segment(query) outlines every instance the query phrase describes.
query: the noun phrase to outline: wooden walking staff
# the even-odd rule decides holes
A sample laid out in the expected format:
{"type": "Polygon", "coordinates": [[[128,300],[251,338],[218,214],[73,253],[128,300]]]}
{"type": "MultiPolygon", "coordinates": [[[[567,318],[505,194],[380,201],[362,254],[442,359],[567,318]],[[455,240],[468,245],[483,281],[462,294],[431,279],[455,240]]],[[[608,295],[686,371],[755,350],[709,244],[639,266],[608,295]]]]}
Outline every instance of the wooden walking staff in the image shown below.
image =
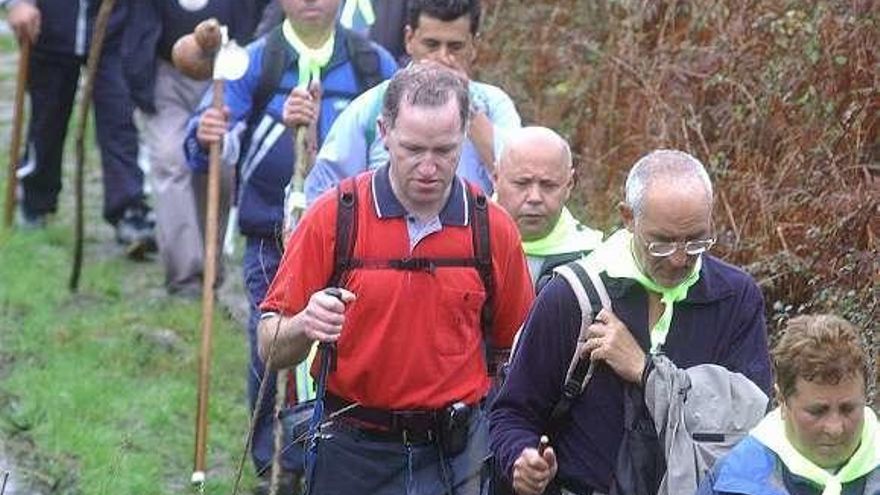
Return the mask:
{"type": "Polygon", "coordinates": [[[16,191],[17,187],[17,172],[20,156],[20,150],[23,122],[24,97],[27,87],[31,41],[26,37],[21,37],[20,42],[20,48],[16,86],[16,90],[13,109],[13,123],[11,141],[9,152],[9,165],[7,177],[4,216],[4,224],[7,229],[12,227],[14,216],[16,191]]]}
{"type": "MultiPolygon", "coordinates": [[[[310,126],[297,126],[293,136],[295,158],[290,182],[285,191],[283,224],[282,235],[285,243],[305,211],[306,201],[304,190],[304,182],[313,165],[317,138],[317,118],[310,126]]],[[[281,457],[284,449],[282,417],[282,412],[285,406],[289,381],[295,380],[290,369],[282,369],[276,373],[276,383],[275,410],[273,431],[274,439],[274,448],[272,460],[272,468],[269,491],[269,495],[277,495],[280,484],[281,467],[281,457]]],[[[319,82],[317,84],[315,101],[320,102],[321,98],[319,82]]],[[[304,86],[309,90],[309,81],[304,86]]],[[[315,106],[320,109],[319,103],[315,106]]]]}
{"type": "MultiPolygon", "coordinates": [[[[202,313],[201,342],[199,358],[197,408],[194,465],[191,481],[201,492],[204,488],[206,467],[205,454],[207,435],[208,408],[214,301],[214,285],[217,267],[218,231],[221,166],[221,141],[210,144],[209,155],[208,188],[204,246],[205,250],[202,295],[202,313]]],[[[212,107],[222,112],[224,105],[225,80],[239,79],[247,69],[248,61],[246,52],[229,40],[225,25],[219,28],[221,39],[220,47],[214,60],[213,73],[213,94],[212,107]]]]}
{"type": "Polygon", "coordinates": [[[88,116],[94,88],[95,79],[110,15],[117,0],[104,0],[101,4],[96,19],[86,66],[86,75],[85,86],[81,95],[75,138],[76,148],[76,163],[74,176],[75,218],[74,241],[74,252],[69,287],[74,293],[78,288],[82,264],[84,228],[84,193],[83,188],[85,152],[85,134],[88,116]]]}

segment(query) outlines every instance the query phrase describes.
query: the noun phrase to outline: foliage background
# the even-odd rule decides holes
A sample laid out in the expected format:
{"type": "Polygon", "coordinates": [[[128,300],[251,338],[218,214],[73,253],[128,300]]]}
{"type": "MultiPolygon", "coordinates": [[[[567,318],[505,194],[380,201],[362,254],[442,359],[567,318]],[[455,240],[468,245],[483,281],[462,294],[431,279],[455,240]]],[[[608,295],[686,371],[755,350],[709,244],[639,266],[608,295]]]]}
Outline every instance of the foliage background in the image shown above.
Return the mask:
{"type": "Polygon", "coordinates": [[[572,203],[586,222],[610,230],[616,223],[615,209],[628,168],[645,152],[660,147],[684,149],[705,163],[716,184],[717,253],[729,261],[745,266],[764,289],[771,332],[789,316],[806,312],[837,312],[862,327],[875,364],[880,343],[877,326],[880,315],[880,262],[878,258],[880,194],[880,2],[867,0],[841,1],[716,0],[686,1],[485,0],[478,78],[500,85],[511,94],[526,123],[545,125],[559,130],[570,142],[577,157],[578,182],[572,203]]]}

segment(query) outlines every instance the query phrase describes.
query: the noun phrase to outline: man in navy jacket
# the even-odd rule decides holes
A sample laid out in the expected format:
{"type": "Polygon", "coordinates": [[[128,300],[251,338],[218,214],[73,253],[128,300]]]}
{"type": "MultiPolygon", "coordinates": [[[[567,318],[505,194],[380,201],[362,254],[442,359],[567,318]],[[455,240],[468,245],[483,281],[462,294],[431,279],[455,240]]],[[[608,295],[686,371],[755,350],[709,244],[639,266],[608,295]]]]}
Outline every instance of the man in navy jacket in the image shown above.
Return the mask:
{"type": "MultiPolygon", "coordinates": [[[[86,60],[100,0],[11,0],[5,3],[8,10],[8,21],[19,39],[28,39],[32,44],[28,84],[31,106],[26,152],[18,170],[23,192],[20,204],[23,222],[27,227],[45,226],[47,216],[57,210],[61,181],[62,151],[82,67],[86,60]]],[[[97,72],[93,95],[97,138],[101,153],[104,193],[103,217],[116,227],[117,240],[126,246],[130,255],[138,256],[155,247],[151,215],[145,203],[143,188],[143,175],[138,163],[138,135],[132,119],[133,106],[122,75],[119,52],[127,5],[118,4],[111,14],[97,72]]]]}
{"type": "Polygon", "coordinates": [[[560,488],[576,494],[608,493],[624,427],[624,383],[641,384],[649,353],[663,353],[682,369],[702,363],[714,363],[744,374],[769,394],[771,375],[763,308],[763,298],[755,282],[745,273],[705,252],[715,243],[711,216],[713,200],[712,185],[701,163],[691,156],[678,151],[658,150],[640,159],[631,170],[626,183],[626,200],[619,209],[626,228],[608,238],[586,261],[602,276],[612,303],[612,311],[602,310],[591,325],[584,351],[598,366],[584,392],[573,401],[569,418],[555,427],[550,447],[539,454],[536,448],[540,436],[554,428],[548,423],[553,407],[558,402],[579,333],[581,313],[573,291],[561,276],[554,279],[542,290],[527,319],[507,377],[490,416],[491,445],[503,476],[519,494],[559,493],[560,488]]]}

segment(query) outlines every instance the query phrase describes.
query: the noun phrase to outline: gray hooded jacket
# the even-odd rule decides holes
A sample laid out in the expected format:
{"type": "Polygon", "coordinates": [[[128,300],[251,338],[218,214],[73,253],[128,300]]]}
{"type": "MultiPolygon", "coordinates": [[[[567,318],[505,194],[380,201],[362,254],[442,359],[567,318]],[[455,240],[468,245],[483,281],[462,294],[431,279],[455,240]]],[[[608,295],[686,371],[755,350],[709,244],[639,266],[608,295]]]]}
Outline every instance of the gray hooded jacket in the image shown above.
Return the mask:
{"type": "Polygon", "coordinates": [[[654,367],[645,383],[645,401],[652,418],[666,458],[667,468],[658,495],[674,495],[694,493],[702,478],[717,460],[732,449],[765,415],[769,400],[762,390],[742,374],[731,372],[722,366],[705,364],[681,370],[663,355],[653,356],[654,367]]]}

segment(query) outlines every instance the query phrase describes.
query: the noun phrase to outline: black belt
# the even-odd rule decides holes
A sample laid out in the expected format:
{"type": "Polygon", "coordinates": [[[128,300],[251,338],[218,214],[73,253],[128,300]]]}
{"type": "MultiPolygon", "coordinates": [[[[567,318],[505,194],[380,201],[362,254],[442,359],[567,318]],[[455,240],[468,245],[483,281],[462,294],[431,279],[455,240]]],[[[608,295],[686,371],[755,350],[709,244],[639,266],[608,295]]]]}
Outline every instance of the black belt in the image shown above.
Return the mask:
{"type": "Polygon", "coordinates": [[[357,405],[343,398],[327,393],[325,400],[326,407],[331,415],[343,409],[347,409],[333,418],[361,431],[368,437],[382,441],[400,441],[412,443],[426,443],[435,442],[443,428],[448,409],[422,410],[390,410],[373,408],[357,405]]]}

